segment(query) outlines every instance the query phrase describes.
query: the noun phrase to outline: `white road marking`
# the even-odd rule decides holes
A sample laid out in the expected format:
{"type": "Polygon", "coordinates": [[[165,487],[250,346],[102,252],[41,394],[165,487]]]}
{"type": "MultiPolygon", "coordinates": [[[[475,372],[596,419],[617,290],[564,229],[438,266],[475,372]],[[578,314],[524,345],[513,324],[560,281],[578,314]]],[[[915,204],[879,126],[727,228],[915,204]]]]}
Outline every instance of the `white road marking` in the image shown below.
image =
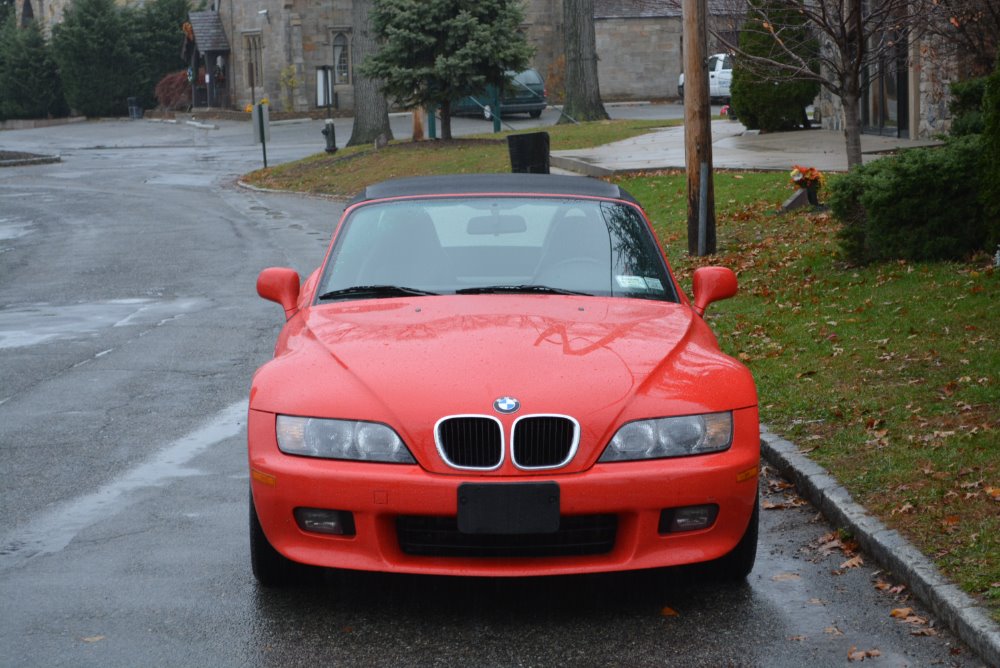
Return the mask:
{"type": "Polygon", "coordinates": [[[135,490],[162,485],[170,479],[201,474],[196,470],[186,466],[189,462],[212,445],[236,436],[246,427],[247,401],[240,401],[225,408],[206,424],[173,442],[150,459],[92,493],[63,502],[48,510],[25,526],[6,536],[0,544],[0,570],[16,566],[38,555],[51,554],[61,551],[83,530],[122,511],[130,502],[126,495],[135,490]]]}

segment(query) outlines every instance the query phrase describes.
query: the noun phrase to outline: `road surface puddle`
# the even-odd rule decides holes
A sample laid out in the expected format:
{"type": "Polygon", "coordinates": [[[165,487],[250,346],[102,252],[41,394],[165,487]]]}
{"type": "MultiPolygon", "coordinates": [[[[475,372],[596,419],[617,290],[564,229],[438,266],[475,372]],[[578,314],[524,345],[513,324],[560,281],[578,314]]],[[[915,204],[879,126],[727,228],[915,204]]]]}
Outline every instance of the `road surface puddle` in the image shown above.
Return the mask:
{"type": "Polygon", "coordinates": [[[202,299],[189,299],[157,300],[137,298],[78,304],[60,305],[41,303],[0,309],[0,349],[19,348],[57,341],[76,339],[95,335],[109,327],[140,326],[159,326],[171,320],[201,309],[207,302],[202,299]]]}

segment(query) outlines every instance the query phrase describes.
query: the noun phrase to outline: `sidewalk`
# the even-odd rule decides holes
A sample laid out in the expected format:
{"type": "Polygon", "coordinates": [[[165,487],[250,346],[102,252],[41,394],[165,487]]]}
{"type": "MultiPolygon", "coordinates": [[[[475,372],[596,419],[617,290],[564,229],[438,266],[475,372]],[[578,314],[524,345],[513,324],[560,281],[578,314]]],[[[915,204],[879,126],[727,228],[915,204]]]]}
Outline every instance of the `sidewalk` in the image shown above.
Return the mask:
{"type": "MultiPolygon", "coordinates": [[[[764,170],[789,171],[794,164],[816,167],[822,171],[847,171],[845,139],[842,132],[817,129],[765,134],[747,132],[742,123],[717,119],[711,124],[713,165],[717,169],[764,170]]],[[[611,144],[587,149],[551,152],[550,162],[553,167],[592,176],[608,176],[620,172],[685,168],[684,141],[684,128],[679,125],[611,144]]],[[[936,140],[912,140],[872,135],[862,135],[862,149],[865,162],[899,149],[938,144],[936,140]]]]}

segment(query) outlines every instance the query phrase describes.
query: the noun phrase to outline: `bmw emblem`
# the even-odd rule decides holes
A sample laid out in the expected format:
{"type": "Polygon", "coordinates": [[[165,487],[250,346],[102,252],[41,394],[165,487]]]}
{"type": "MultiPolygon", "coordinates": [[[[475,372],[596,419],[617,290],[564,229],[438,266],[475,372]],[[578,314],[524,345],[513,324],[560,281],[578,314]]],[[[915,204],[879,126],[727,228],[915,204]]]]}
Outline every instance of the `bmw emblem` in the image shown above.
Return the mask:
{"type": "Polygon", "coordinates": [[[493,406],[496,411],[502,414],[511,414],[517,411],[520,407],[520,402],[515,398],[508,396],[504,396],[495,400],[493,406]]]}

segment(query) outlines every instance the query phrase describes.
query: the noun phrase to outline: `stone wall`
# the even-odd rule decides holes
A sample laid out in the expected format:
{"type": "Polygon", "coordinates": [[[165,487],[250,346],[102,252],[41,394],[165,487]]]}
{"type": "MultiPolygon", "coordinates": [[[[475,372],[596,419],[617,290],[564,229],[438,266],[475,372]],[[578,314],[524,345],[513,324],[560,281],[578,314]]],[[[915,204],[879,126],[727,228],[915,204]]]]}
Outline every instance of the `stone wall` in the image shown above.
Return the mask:
{"type": "Polygon", "coordinates": [[[681,71],[681,53],[682,21],[674,17],[655,18],[618,18],[600,19],[595,22],[596,42],[599,61],[598,67],[601,95],[606,100],[662,99],[676,97],[678,77],[681,71]]]}

